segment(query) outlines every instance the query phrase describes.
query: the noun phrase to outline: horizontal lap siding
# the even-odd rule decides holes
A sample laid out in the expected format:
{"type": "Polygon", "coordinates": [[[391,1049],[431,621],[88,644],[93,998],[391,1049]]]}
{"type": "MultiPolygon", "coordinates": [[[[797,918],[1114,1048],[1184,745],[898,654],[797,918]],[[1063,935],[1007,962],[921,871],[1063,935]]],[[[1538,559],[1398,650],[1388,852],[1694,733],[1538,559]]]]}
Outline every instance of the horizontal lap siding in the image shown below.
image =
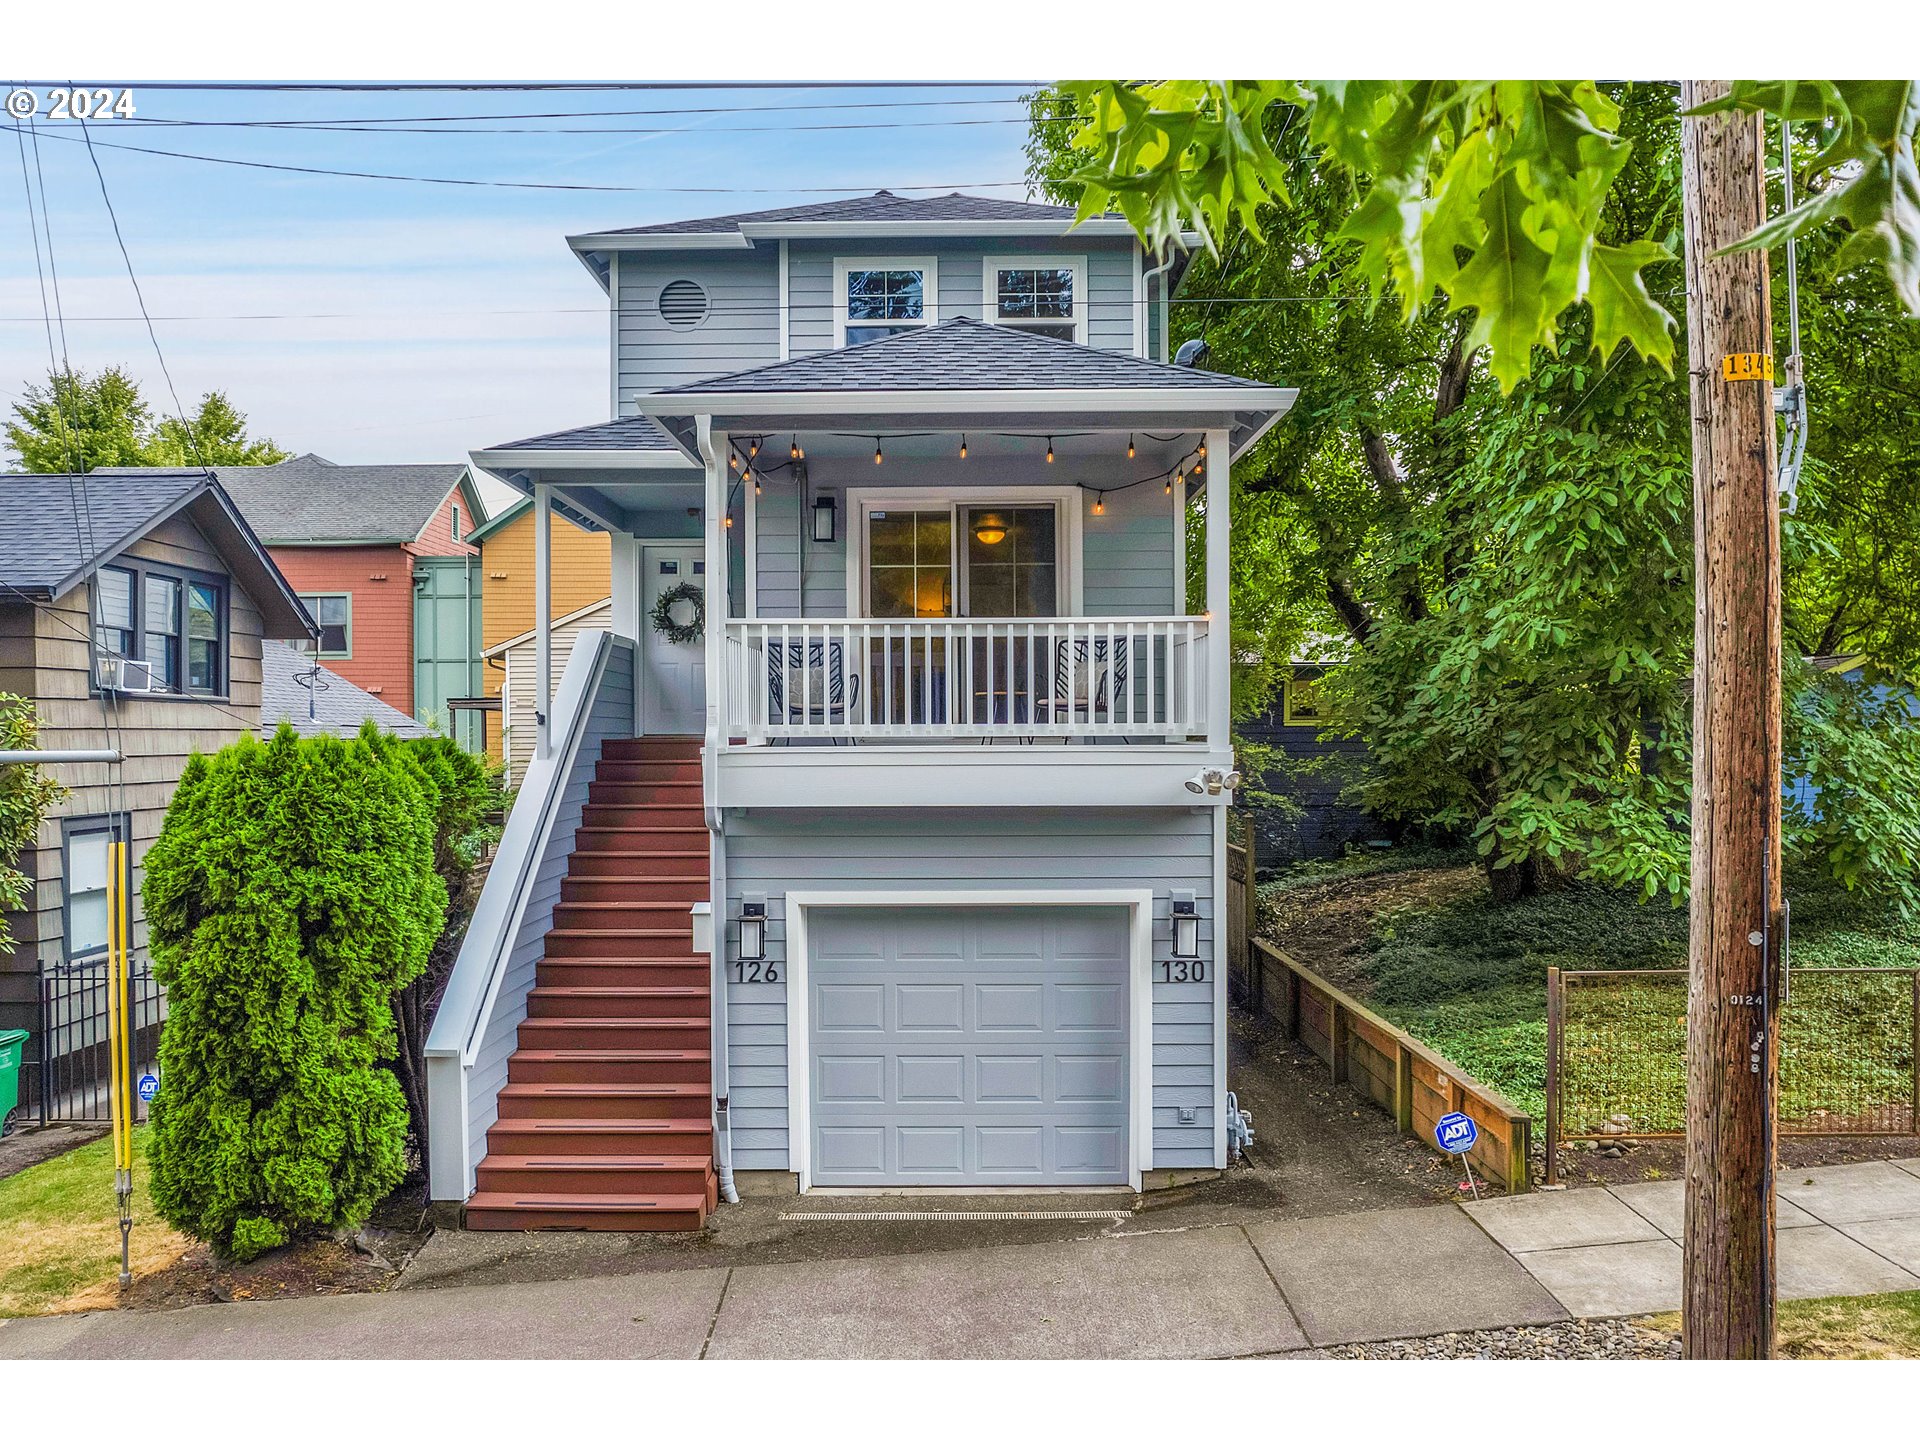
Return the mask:
{"type": "Polygon", "coordinates": [[[772,246],[740,254],[652,255],[629,251],[618,258],[618,350],[620,415],[633,414],[632,399],[638,394],[779,361],[778,262],[772,246]],[[707,293],[708,313],[700,324],[683,328],[670,325],[659,315],[658,300],[663,287],[682,278],[698,284],[707,293]]]}
{"type": "MultiPolygon", "coordinates": [[[[728,914],[736,914],[743,895],[765,895],[768,906],[767,951],[776,962],[786,959],[787,912],[783,897],[788,890],[1145,888],[1154,891],[1154,957],[1168,958],[1171,890],[1197,891],[1203,958],[1212,958],[1212,817],[1204,813],[1157,810],[1005,815],[794,812],[729,816],[727,833],[728,914]]],[[[1153,987],[1153,1167],[1211,1168],[1215,1150],[1213,985],[1155,983],[1153,987]],[[1198,1111],[1194,1125],[1177,1123],[1182,1106],[1198,1111]]],[[[728,982],[727,1025],[734,1165],[740,1170],[790,1168],[787,1140],[786,986],[728,982]]]]}
{"type": "MultiPolygon", "coordinates": [[[[526,1013],[526,1002],[572,852],[591,781],[604,740],[632,736],[635,680],[632,650],[616,643],[594,698],[583,743],[567,781],[555,823],[532,881],[527,906],[512,945],[498,993],[469,1076],[467,1129],[469,1164],[476,1164],[485,1154],[487,1131],[497,1117],[497,1094],[507,1078],[507,1062],[517,1045],[517,1030],[526,1013]]],[[[512,884],[512,876],[496,862],[488,883],[512,884]]]]}
{"type": "MultiPolygon", "coordinates": [[[[535,642],[528,640],[506,652],[508,701],[502,717],[509,786],[517,785],[524,776],[536,743],[537,670],[535,642]]],[[[550,653],[550,694],[556,693],[575,644],[581,633],[610,629],[610,612],[602,607],[576,621],[554,628],[550,653]]]]}
{"type": "Polygon", "coordinates": [[[411,556],[400,546],[384,547],[273,547],[271,555],[296,593],[351,593],[351,657],[322,659],[322,665],[404,713],[412,715],[413,603],[411,556]]]}
{"type": "MultiPolygon", "coordinates": [[[[48,606],[0,603],[0,688],[33,699],[39,719],[38,743],[42,749],[118,749],[123,763],[48,766],[68,793],[53,809],[18,865],[32,879],[27,911],[0,917],[21,943],[11,955],[0,956],[0,1028],[36,1029],[33,983],[6,980],[65,963],[62,819],[130,812],[133,880],[130,934],[135,964],[146,964],[146,922],[140,894],[145,854],[160,830],[180,775],[194,752],[210,753],[257,729],[260,703],[262,618],[252,598],[237,585],[229,585],[228,696],[210,700],[119,698],[112,702],[113,729],[106,731],[101,698],[89,692],[91,584],[83,585],[48,606]]],[[[127,555],[209,573],[226,574],[224,561],[190,521],[176,516],[125,550],[127,555]]]]}

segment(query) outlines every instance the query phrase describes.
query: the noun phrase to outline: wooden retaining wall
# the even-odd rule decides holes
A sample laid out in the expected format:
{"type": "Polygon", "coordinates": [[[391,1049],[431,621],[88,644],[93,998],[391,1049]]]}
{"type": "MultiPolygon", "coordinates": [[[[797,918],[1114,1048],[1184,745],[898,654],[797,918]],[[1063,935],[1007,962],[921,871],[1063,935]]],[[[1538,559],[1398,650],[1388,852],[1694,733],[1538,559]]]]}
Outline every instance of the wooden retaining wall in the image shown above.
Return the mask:
{"type": "Polygon", "coordinates": [[[1478,1173],[1514,1194],[1529,1190],[1530,1117],[1497,1092],[1470,1077],[1428,1047],[1366,1008],[1272,943],[1255,937],[1247,946],[1245,993],[1261,1000],[1250,1007],[1277,1020],[1292,1037],[1328,1064],[1333,1080],[1344,1083],[1395,1118],[1399,1131],[1414,1134],[1435,1150],[1435,1124],[1444,1115],[1457,1110],[1473,1118],[1480,1134],[1468,1159],[1478,1173]]]}

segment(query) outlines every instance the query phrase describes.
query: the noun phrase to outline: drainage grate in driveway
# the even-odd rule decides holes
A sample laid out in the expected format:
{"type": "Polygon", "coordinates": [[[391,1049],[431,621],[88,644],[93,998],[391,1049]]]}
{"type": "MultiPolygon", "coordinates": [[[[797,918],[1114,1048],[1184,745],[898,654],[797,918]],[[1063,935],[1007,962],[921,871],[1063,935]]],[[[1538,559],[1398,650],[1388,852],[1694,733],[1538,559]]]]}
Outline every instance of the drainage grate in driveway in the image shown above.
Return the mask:
{"type": "Polygon", "coordinates": [[[835,1222],[904,1221],[1034,1221],[1053,1220],[1110,1221],[1131,1218],[1131,1210],[1024,1210],[1019,1211],[910,1211],[812,1212],[782,1212],[776,1217],[782,1221],[835,1222]]]}

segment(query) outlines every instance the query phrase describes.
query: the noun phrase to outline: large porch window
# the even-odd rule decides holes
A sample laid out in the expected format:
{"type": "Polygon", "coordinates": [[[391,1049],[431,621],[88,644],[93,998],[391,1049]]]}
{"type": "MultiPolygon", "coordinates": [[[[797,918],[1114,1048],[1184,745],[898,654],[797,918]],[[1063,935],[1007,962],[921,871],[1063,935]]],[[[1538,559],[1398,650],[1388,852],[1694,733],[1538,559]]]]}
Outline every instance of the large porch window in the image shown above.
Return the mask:
{"type": "Polygon", "coordinates": [[[1051,617],[1072,613],[1070,582],[1077,565],[1078,491],[991,491],[943,496],[912,492],[855,492],[848,497],[856,522],[856,552],[849,570],[849,614],[878,619],[977,617],[1002,619],[1051,617]]]}

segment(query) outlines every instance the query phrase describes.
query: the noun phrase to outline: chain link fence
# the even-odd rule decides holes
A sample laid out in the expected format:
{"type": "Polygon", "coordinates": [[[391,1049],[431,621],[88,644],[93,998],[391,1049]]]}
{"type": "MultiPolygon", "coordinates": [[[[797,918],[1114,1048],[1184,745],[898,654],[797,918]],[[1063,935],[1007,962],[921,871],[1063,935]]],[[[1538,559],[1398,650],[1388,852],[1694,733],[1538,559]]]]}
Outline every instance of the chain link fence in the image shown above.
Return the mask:
{"type": "MultiPolygon", "coordinates": [[[[1547,1137],[1550,1158],[1562,1140],[1675,1137],[1685,1134],[1688,973],[1683,970],[1563,971],[1549,970],[1548,1021],[1547,1137]]],[[[1794,968],[1780,1015],[1780,1135],[1906,1136],[1920,1134],[1920,968],[1794,968]]]]}

